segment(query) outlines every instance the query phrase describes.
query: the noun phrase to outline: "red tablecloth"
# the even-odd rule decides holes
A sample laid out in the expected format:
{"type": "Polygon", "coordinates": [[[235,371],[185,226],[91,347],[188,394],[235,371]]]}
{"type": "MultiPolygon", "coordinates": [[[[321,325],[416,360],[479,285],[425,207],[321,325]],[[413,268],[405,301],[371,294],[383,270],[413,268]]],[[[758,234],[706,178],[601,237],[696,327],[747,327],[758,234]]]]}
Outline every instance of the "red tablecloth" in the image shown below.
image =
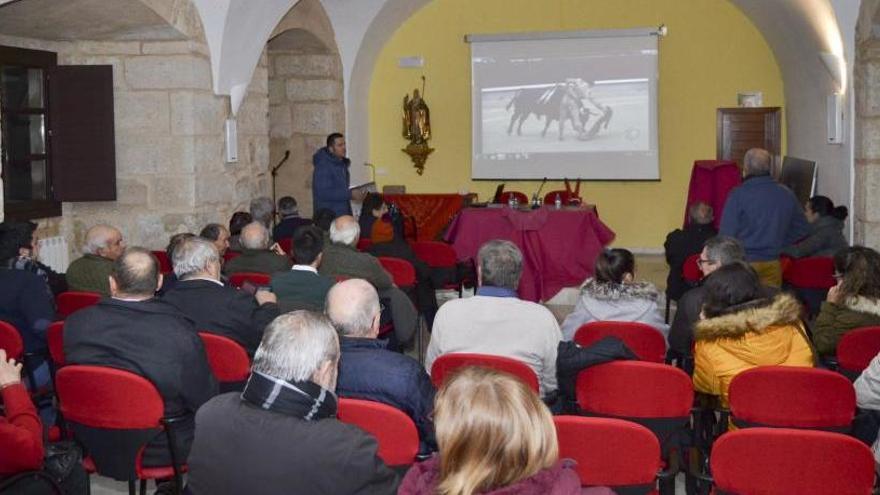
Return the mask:
{"type": "Polygon", "coordinates": [[[473,199],[474,195],[446,194],[403,194],[399,195],[385,194],[384,198],[386,202],[396,204],[407,217],[415,218],[417,240],[437,240],[444,229],[458,212],[462,209],[468,199],[473,199]]]}
{"type": "Polygon", "coordinates": [[[452,222],[445,239],[453,244],[459,259],[475,259],[481,245],[490,239],[503,239],[512,241],[522,250],[524,257],[523,272],[518,291],[521,298],[533,301],[547,301],[565,287],[578,285],[592,274],[595,259],[604,247],[614,240],[616,234],[600,221],[593,208],[555,210],[552,206],[533,211],[518,211],[503,207],[499,208],[465,208],[452,222]]]}

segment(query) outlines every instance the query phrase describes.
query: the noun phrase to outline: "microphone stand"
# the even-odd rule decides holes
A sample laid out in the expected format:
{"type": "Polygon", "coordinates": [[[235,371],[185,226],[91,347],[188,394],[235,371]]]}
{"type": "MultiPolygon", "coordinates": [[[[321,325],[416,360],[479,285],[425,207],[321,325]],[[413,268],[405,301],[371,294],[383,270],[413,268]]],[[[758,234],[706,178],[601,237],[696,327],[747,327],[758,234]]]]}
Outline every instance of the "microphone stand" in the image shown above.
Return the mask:
{"type": "MultiPolygon", "coordinates": [[[[277,207],[276,190],[276,183],[277,175],[278,171],[282,166],[289,158],[290,154],[290,150],[286,150],[282,159],[270,170],[272,181],[272,194],[273,208],[277,207]]],[[[277,225],[277,216],[273,214],[273,227],[277,225]]]]}
{"type": "Polygon", "coordinates": [[[540,208],[541,203],[539,199],[540,198],[540,194],[542,190],[548,179],[547,177],[544,177],[542,182],[540,185],[538,190],[533,195],[531,208],[536,209],[540,208]]]}

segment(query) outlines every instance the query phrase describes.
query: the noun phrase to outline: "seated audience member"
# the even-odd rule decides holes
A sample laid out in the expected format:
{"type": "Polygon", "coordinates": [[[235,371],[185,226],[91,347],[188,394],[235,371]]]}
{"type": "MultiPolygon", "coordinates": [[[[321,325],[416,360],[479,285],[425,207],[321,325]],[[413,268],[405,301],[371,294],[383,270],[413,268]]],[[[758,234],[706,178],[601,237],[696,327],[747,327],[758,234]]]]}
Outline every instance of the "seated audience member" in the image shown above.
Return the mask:
{"type": "MultiPolygon", "coordinates": [[[[880,412],[880,353],[871,360],[868,366],[855,381],[854,386],[856,394],[857,407],[862,410],[871,412],[875,419],[880,412]]],[[[872,443],[872,450],[874,454],[876,468],[880,468],[880,435],[877,435],[872,443]]],[[[868,440],[860,438],[864,441],[868,440]]]]}
{"type": "Polygon", "coordinates": [[[594,275],[583,284],[580,297],[573,311],[564,321],[561,328],[564,340],[572,341],[578,328],[584,324],[597,321],[641,322],[654,327],[666,337],[668,330],[658,305],[660,295],[651,283],[634,281],[635,265],[632,253],[624,249],[609,249],[600,253],[595,262],[594,275]]]}
{"type": "Polygon", "coordinates": [[[417,361],[408,356],[387,350],[385,341],[377,340],[380,317],[380,305],[377,292],[368,282],[358,279],[351,279],[336,284],[330,291],[327,298],[327,313],[340,335],[341,357],[336,391],[339,396],[376,401],[388,404],[404,412],[413,419],[422,441],[422,452],[434,451],[433,430],[431,415],[435,391],[430,379],[417,361]]]}
{"type": "Polygon", "coordinates": [[[516,359],[530,366],[538,377],[542,396],[547,397],[557,390],[556,361],[558,344],[563,338],[556,319],[548,309],[539,304],[519,299],[516,292],[522,272],[523,262],[522,253],[512,242],[501,240],[493,240],[483,244],[478,253],[477,277],[479,286],[474,297],[463,299],[454,299],[441,306],[436,316],[426,356],[425,367],[429,374],[436,358],[449,353],[472,353],[489,354],[516,359]]]}
{"type": "Polygon", "coordinates": [[[880,255],[875,250],[860,246],[855,246],[839,251],[834,257],[835,276],[839,282],[829,290],[826,301],[822,303],[820,311],[813,328],[813,342],[819,355],[834,355],[840,338],[846,333],[860,327],[880,325],[880,255]]]}
{"type": "Polygon", "coordinates": [[[229,241],[230,237],[230,233],[228,229],[220,224],[212,223],[205,226],[198,236],[212,242],[218,252],[218,255],[222,258],[226,252],[230,245],[229,241]]]}
{"type": "Polygon", "coordinates": [[[281,221],[273,228],[273,237],[275,241],[292,238],[295,231],[299,227],[312,224],[311,219],[303,218],[299,215],[297,201],[292,196],[284,196],[278,200],[278,212],[281,217],[281,221]]]}
{"type": "Polygon", "coordinates": [[[372,231],[374,223],[388,213],[388,206],[384,201],[383,194],[372,192],[367,194],[362,204],[362,208],[359,218],[359,225],[362,238],[372,239],[372,231]]]}
{"type": "Polygon", "coordinates": [[[254,222],[259,222],[264,225],[267,229],[271,227],[272,222],[275,215],[275,207],[273,201],[267,197],[259,197],[252,200],[251,201],[249,206],[250,214],[254,222]]]}
{"type": "MultiPolygon", "coordinates": [[[[171,236],[165,250],[166,257],[169,263],[173,263],[174,252],[181,244],[187,240],[198,237],[191,233],[178,233],[171,236]]],[[[161,295],[171,290],[175,287],[179,280],[178,276],[174,273],[172,265],[172,272],[163,275],[163,280],[158,294],[161,295]]]]}
{"type": "Polygon", "coordinates": [[[25,471],[38,470],[42,468],[44,454],[42,425],[32,401],[20,378],[22,365],[13,359],[7,359],[6,351],[0,348],[0,394],[4,408],[5,414],[0,416],[0,485],[3,477],[25,471]]]}
{"type": "Polygon", "coordinates": [[[196,437],[189,460],[188,492],[193,495],[272,495],[292,492],[317,495],[394,494],[400,478],[377,457],[378,446],[374,438],[357,427],[336,420],[337,402],[335,394],[339,348],[338,337],[330,321],[323,315],[307,311],[296,311],[278,317],[268,326],[254,359],[251,375],[243,392],[223,394],[205,404],[196,415],[196,437]]]}
{"type": "Polygon", "coordinates": [[[434,413],[439,454],[410,468],[400,485],[399,495],[472,494],[502,495],[527,494],[578,495],[585,494],[614,494],[605,487],[582,488],[572,460],[560,460],[556,429],[550,412],[533,391],[519,380],[507,374],[484,368],[466,368],[452,377],[438,392],[434,413]]]}
{"type": "Polygon", "coordinates": [[[717,233],[713,225],[714,216],[712,207],[703,202],[698,202],[691,205],[688,211],[690,221],[684,229],[677,229],[667,235],[664,245],[666,260],[669,266],[669,272],[667,278],[666,296],[672,300],[678,301],[686,291],[690,288],[682,276],[682,272],[685,261],[691,256],[699,253],[708,239],[714,237],[717,233]]]}
{"type": "Polygon", "coordinates": [[[805,216],[810,225],[810,231],[809,235],[796,243],[788,246],[782,250],[782,254],[795,258],[809,257],[813,256],[824,257],[831,257],[840,250],[846,248],[848,244],[843,234],[844,222],[848,215],[848,209],[844,206],[835,207],[832,201],[824,196],[814,196],[808,200],[805,206],[805,216]]]}
{"type": "Polygon", "coordinates": [[[66,278],[70,290],[96,292],[106,296],[110,295],[110,289],[108,281],[114,262],[121,254],[125,247],[122,235],[116,228],[106,225],[96,225],[88,230],[83,248],[84,255],[70,264],[66,272],[66,278]]]}
{"type": "Polygon", "coordinates": [[[693,378],[695,390],[720,397],[722,407],[728,407],[728,388],[734,377],[743,371],[759,366],[794,366],[813,367],[814,357],[800,318],[801,306],[792,295],[782,294],[770,299],[762,297],[762,290],[757,273],[748,264],[737,262],[717,269],[705,282],[705,299],[701,320],[696,324],[695,367],[693,378]]]}
{"type": "Polygon", "coordinates": [[[319,273],[331,277],[358,278],[366,280],[376,288],[382,298],[390,300],[390,306],[397,342],[405,346],[414,336],[418,315],[409,297],[393,284],[392,278],[384,269],[378,259],[367,253],[357,251],[356,247],[359,237],[359,225],[351,215],[343,215],[335,219],[331,225],[329,233],[331,244],[325,247],[319,273]]]}
{"type": "Polygon", "coordinates": [[[242,251],[242,247],[240,243],[240,238],[241,230],[247,225],[254,221],[250,213],[240,211],[234,213],[230,219],[229,226],[230,237],[229,238],[229,250],[238,252],[242,251]]]}
{"type": "Polygon", "coordinates": [[[328,234],[331,225],[336,216],[333,210],[327,208],[323,208],[316,211],[313,216],[313,223],[323,231],[328,234]]]}
{"type": "Polygon", "coordinates": [[[241,230],[240,242],[243,249],[241,255],[228,261],[223,268],[225,274],[229,275],[240,272],[253,272],[269,274],[289,270],[291,266],[290,260],[284,253],[277,244],[270,245],[269,231],[261,222],[253,221],[241,230]]]}
{"type": "Polygon", "coordinates": [[[725,204],[720,225],[720,233],[740,240],[744,247],[747,261],[756,269],[763,284],[773,287],[781,287],[782,273],[779,257],[782,249],[807,235],[810,229],[801,206],[791,190],[775,181],[771,175],[772,155],[764,149],[754,148],[747,151],[743,159],[744,182],[730,192],[725,204]]]}
{"type": "Polygon", "coordinates": [[[252,356],[260,342],[264,329],[279,313],[275,294],[268,291],[257,291],[254,295],[224,285],[220,280],[220,259],[216,250],[209,241],[197,237],[185,240],[175,248],[172,260],[175,275],[180,279],[172,290],[164,294],[162,300],[178,309],[182,314],[194,322],[194,329],[222,335],[238,342],[252,356]]]}
{"type": "MultiPolygon", "coordinates": [[[[208,363],[203,345],[191,322],[173,306],[154,298],[154,294],[161,281],[158,263],[149,251],[142,248],[129,248],[114,261],[110,282],[112,297],[103,299],[97,304],[72,314],[65,322],[64,337],[64,349],[68,364],[96,365],[122,369],[143,376],[154,384],[163,398],[166,416],[190,416],[186,420],[175,424],[176,440],[181,459],[186,459],[193,436],[193,416],[198,408],[217,393],[218,387],[208,363]]],[[[149,466],[168,465],[171,461],[165,433],[159,433],[147,446],[144,453],[144,464],[149,466]]]]}
{"type": "Polygon", "coordinates": [[[39,261],[39,245],[35,231],[37,226],[34,222],[3,222],[0,226],[0,267],[4,268],[28,271],[40,276],[48,283],[54,297],[68,289],[64,274],[59,274],[46,265],[39,261]]]}
{"type": "Polygon", "coordinates": [[[317,273],[322,261],[324,245],[323,232],[316,226],[308,225],[299,228],[294,232],[292,243],[293,252],[296,262],[290,271],[274,273],[271,280],[272,292],[277,296],[281,305],[285,308],[310,309],[318,311],[324,310],[327,293],[336,281],[334,279],[317,273]]]}

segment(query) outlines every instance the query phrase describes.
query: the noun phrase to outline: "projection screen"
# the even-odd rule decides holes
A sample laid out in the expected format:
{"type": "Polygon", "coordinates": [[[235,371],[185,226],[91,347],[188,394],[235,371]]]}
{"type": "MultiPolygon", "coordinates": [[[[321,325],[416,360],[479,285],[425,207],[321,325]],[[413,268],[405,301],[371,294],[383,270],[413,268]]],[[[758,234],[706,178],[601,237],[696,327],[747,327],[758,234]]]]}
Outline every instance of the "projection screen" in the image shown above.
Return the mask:
{"type": "Polygon", "coordinates": [[[649,30],[639,30],[589,31],[503,35],[468,35],[467,40],[471,46],[472,88],[472,179],[507,179],[576,178],[606,180],[659,180],[657,124],[658,37],[649,30]]]}

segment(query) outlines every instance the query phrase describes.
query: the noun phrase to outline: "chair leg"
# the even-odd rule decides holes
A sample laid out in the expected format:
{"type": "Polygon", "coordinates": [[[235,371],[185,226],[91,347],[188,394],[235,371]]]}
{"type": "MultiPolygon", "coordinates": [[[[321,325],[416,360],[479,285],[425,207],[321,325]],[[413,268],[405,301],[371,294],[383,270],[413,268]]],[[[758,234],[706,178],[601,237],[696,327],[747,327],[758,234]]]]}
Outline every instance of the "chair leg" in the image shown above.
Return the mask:
{"type": "Polygon", "coordinates": [[[128,481],[128,487],[129,495],[137,495],[137,493],[135,485],[135,481],[133,478],[129,478],[128,481]]]}
{"type": "Polygon", "coordinates": [[[669,322],[671,303],[670,299],[667,295],[666,297],[665,310],[665,323],[668,324],[669,322]]]}
{"type": "Polygon", "coordinates": [[[141,479],[140,482],[140,495],[146,495],[147,485],[147,480],[145,479],[141,479]]]}

